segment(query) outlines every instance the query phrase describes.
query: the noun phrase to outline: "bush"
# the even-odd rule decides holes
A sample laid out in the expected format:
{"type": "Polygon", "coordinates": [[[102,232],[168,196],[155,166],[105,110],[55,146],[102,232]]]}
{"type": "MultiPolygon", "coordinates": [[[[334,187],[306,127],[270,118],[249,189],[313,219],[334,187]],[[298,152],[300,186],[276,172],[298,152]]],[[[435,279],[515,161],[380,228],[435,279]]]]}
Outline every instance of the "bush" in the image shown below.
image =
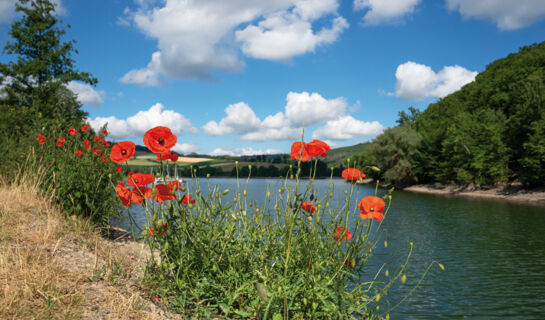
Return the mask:
{"type": "Polygon", "coordinates": [[[116,165],[110,162],[109,153],[110,143],[104,140],[107,134],[105,128],[98,136],[90,129],[86,125],[83,132],[79,127],[70,134],[68,128],[63,132],[44,135],[40,133],[35,135],[32,143],[27,150],[29,150],[24,170],[31,170],[35,167],[44,165],[47,169],[46,177],[41,188],[53,190],[57,202],[65,215],[74,215],[89,218],[98,225],[105,225],[109,223],[109,216],[119,213],[119,208],[115,194],[111,190],[111,178],[118,180],[122,175],[116,172],[116,165]]]}
{"type": "MultiPolygon", "coordinates": [[[[132,174],[128,178],[132,191],[122,182],[117,182],[116,193],[127,208],[133,202],[144,205],[147,221],[143,235],[150,248],[152,256],[147,265],[146,282],[153,294],[161,298],[171,307],[188,317],[210,317],[276,319],[347,319],[354,316],[366,318],[372,317],[372,311],[396,279],[403,278],[405,264],[381,282],[359,278],[380,237],[380,222],[388,212],[385,201],[375,196],[363,198],[358,206],[362,212],[358,213],[350,209],[354,186],[345,195],[345,202],[332,209],[330,201],[335,195],[332,186],[321,200],[311,182],[304,188],[300,186],[301,164],[300,160],[295,171],[289,171],[283,184],[267,191],[263,205],[246,198],[246,189],[231,191],[208,185],[208,190],[201,190],[198,181],[182,184],[163,175],[163,183],[158,183],[152,174],[132,174]],[[226,200],[226,195],[234,192],[234,200],[226,200]],[[152,188],[145,187],[152,182],[152,188]]],[[[162,145],[171,139],[170,135],[156,140],[162,145]]],[[[167,162],[162,162],[161,172],[168,172],[167,162]]],[[[388,193],[384,197],[389,203],[392,196],[388,193]]]]}

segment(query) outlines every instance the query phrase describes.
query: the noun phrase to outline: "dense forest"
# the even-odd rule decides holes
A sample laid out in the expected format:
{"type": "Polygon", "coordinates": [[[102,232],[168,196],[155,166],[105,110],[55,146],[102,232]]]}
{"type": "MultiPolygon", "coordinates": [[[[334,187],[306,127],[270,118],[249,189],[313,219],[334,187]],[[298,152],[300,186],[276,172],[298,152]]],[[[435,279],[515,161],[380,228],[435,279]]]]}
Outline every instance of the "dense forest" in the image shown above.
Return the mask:
{"type": "Polygon", "coordinates": [[[543,186],[545,182],[545,42],[520,48],[519,52],[493,62],[470,83],[453,93],[430,105],[422,112],[412,107],[399,113],[398,126],[388,129],[376,138],[366,150],[356,158],[362,168],[373,165],[383,169],[378,173],[370,172],[373,177],[400,185],[436,182],[451,184],[490,184],[519,181],[526,186],[543,186]]]}

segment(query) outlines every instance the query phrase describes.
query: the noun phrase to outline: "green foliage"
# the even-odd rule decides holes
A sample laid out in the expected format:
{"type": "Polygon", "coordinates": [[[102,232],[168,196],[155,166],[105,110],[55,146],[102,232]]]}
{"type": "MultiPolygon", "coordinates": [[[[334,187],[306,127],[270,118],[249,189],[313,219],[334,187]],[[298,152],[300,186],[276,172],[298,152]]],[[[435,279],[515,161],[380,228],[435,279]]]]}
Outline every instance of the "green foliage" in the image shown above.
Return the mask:
{"type": "Polygon", "coordinates": [[[0,103],[0,133],[12,135],[23,135],[37,129],[42,130],[60,130],[70,123],[79,122],[87,115],[82,110],[73,93],[64,86],[72,80],[78,80],[90,84],[95,84],[97,80],[87,73],[76,71],[71,55],[78,52],[74,49],[74,41],[62,42],[61,38],[66,31],[59,27],[59,22],[54,13],[55,8],[52,2],[48,0],[19,0],[16,10],[22,14],[21,19],[13,23],[9,33],[14,41],[8,41],[4,48],[4,53],[17,56],[17,60],[4,64],[0,64],[0,81],[4,86],[0,103]]]}
{"type": "Polygon", "coordinates": [[[80,132],[75,136],[70,136],[67,129],[62,132],[47,135],[45,144],[39,144],[34,136],[30,151],[33,156],[29,159],[30,164],[25,170],[32,170],[32,166],[47,166],[47,175],[42,186],[43,189],[53,191],[57,202],[61,207],[64,214],[68,216],[75,215],[91,219],[95,223],[99,225],[105,225],[109,223],[109,216],[120,213],[116,195],[111,190],[112,186],[111,179],[120,179],[120,174],[115,171],[116,165],[109,160],[109,143],[103,140],[104,136],[100,134],[100,139],[95,140],[95,136],[91,129],[84,132],[80,132]],[[57,143],[59,137],[65,138],[66,142],[60,148],[57,143]],[[89,140],[90,146],[88,151],[82,141],[89,140]],[[77,149],[83,152],[81,156],[76,154],[77,149]]]}
{"type": "Polygon", "coordinates": [[[364,170],[368,174],[373,174],[373,170],[367,170],[367,167],[374,166],[381,168],[381,172],[374,175],[373,177],[385,180],[390,183],[401,184],[414,183],[417,179],[414,170],[415,159],[419,156],[420,136],[408,123],[403,125],[387,129],[373,141],[362,156],[355,158],[356,164],[364,170]]]}
{"type": "MultiPolygon", "coordinates": [[[[350,207],[354,186],[345,194],[346,200],[334,208],[329,205],[335,195],[332,186],[320,200],[313,186],[300,187],[297,174],[293,180],[287,179],[268,190],[262,205],[246,197],[246,190],[222,190],[208,183],[208,190],[200,190],[198,181],[185,182],[176,194],[177,200],[157,203],[145,198],[143,204],[149,224],[142,232],[154,256],[149,261],[146,272],[146,284],[154,294],[167,301],[170,306],[188,317],[203,317],[277,319],[349,319],[354,316],[368,319],[377,302],[385,295],[393,282],[401,277],[405,269],[405,265],[384,279],[366,281],[360,278],[366,263],[380,239],[380,232],[373,219],[363,220],[350,207]],[[347,241],[335,241],[334,232],[340,226],[349,227],[353,237],[347,241]],[[312,214],[301,209],[301,201],[309,201],[316,205],[318,211],[312,214]],[[193,204],[183,203],[184,195],[190,195],[197,201],[193,204]],[[230,200],[228,195],[234,192],[234,200],[230,200]]],[[[386,201],[391,201],[391,196],[385,194],[386,201]]]]}
{"type": "Polygon", "coordinates": [[[423,113],[410,106],[409,112],[399,112],[398,124],[416,129],[421,138],[421,142],[412,161],[404,162],[405,166],[398,166],[402,161],[385,161],[388,157],[400,159],[400,151],[395,146],[398,140],[390,140],[391,147],[386,147],[383,136],[376,137],[384,143],[378,152],[372,148],[359,157],[365,164],[381,164],[384,171],[383,177],[394,181],[405,175],[402,168],[411,168],[411,173],[417,177],[413,181],[427,182],[491,184],[499,182],[518,180],[528,186],[545,185],[544,155],[545,107],[545,41],[543,43],[521,48],[519,52],[493,62],[472,83],[430,105],[423,113]]]}

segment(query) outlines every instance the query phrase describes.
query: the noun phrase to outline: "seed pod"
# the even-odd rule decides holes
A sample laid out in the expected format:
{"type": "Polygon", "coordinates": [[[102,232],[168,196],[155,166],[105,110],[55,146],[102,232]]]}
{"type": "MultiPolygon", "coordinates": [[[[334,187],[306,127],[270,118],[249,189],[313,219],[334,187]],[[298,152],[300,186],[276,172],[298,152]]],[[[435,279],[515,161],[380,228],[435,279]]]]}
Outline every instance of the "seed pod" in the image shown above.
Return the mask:
{"type": "Polygon", "coordinates": [[[388,277],[389,277],[389,272],[387,269],[385,272],[385,276],[388,277]]]}
{"type": "Polygon", "coordinates": [[[384,247],[387,248],[388,244],[386,240],[384,242],[384,247]]]}
{"type": "Polygon", "coordinates": [[[405,284],[407,278],[405,274],[401,277],[401,283],[404,284],[405,284]]]}
{"type": "Polygon", "coordinates": [[[246,197],[247,195],[247,190],[244,190],[243,192],[243,196],[246,197]]]}
{"type": "Polygon", "coordinates": [[[222,194],[225,195],[227,195],[229,193],[229,189],[225,189],[222,194]]]}
{"type": "Polygon", "coordinates": [[[381,294],[379,293],[377,294],[375,299],[377,303],[379,302],[381,298],[381,294]]]}

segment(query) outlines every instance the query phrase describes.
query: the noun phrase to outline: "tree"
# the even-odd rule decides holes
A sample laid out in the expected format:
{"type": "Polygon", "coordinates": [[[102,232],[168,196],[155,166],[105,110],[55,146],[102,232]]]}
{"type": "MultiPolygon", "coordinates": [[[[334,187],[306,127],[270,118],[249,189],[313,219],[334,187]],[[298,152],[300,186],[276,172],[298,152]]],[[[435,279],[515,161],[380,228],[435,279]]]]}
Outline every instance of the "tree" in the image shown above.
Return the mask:
{"type": "Polygon", "coordinates": [[[75,40],[64,42],[61,39],[65,32],[55,14],[55,6],[50,0],[19,0],[15,9],[22,14],[22,18],[12,24],[9,34],[14,41],[8,41],[3,50],[5,54],[17,55],[17,60],[4,64],[0,64],[0,82],[4,87],[0,96],[0,130],[8,134],[23,134],[34,128],[55,128],[67,123],[80,122],[86,115],[76,97],[66,86],[69,81],[77,80],[92,85],[98,81],[86,72],[79,72],[75,67],[75,61],[70,57],[78,51],[74,48],[75,40]]]}

